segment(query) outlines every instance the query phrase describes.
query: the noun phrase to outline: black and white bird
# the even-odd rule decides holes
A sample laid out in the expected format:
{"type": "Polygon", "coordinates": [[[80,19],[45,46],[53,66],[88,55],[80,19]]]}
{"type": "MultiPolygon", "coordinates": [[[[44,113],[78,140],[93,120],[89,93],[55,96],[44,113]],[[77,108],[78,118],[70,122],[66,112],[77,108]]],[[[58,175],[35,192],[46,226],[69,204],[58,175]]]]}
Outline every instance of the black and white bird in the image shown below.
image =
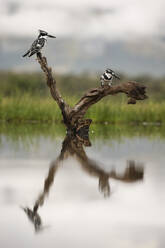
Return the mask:
{"type": "Polygon", "coordinates": [[[46,42],[48,37],[52,38],[56,38],[55,36],[49,35],[46,31],[40,30],[39,29],[39,34],[37,39],[32,43],[31,48],[22,56],[25,57],[27,56],[30,57],[35,54],[40,52],[43,47],[44,47],[45,43],[46,42]]]}
{"type": "Polygon", "coordinates": [[[113,85],[112,84],[113,79],[114,77],[118,79],[120,79],[120,77],[116,75],[116,74],[113,70],[109,69],[106,69],[104,73],[102,74],[100,78],[101,86],[103,86],[108,83],[109,86],[113,85]]]}

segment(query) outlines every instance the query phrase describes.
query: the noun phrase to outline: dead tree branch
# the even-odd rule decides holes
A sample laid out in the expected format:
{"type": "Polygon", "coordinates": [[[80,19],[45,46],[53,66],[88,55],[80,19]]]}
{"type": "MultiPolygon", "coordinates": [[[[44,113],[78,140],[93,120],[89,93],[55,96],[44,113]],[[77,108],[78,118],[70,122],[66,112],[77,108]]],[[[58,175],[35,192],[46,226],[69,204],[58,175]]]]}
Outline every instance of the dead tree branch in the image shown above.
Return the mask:
{"type": "Polygon", "coordinates": [[[41,68],[45,74],[47,82],[47,86],[50,88],[50,92],[53,98],[57,103],[58,105],[61,110],[63,117],[65,125],[66,124],[68,123],[68,119],[67,119],[71,110],[70,106],[66,103],[65,102],[63,99],[56,86],[56,80],[53,78],[52,71],[51,67],[48,67],[47,61],[46,57],[42,57],[42,55],[41,53],[37,53],[37,59],[41,67],[41,68]]]}
{"type": "Polygon", "coordinates": [[[57,103],[61,111],[63,116],[63,120],[68,129],[79,133],[82,128],[86,127],[86,130],[88,130],[92,120],[88,119],[84,119],[84,115],[85,115],[89,107],[99,101],[104,97],[110,95],[114,95],[119,93],[123,93],[127,95],[128,99],[128,104],[136,104],[136,100],[143,100],[147,98],[146,93],[146,87],[136,82],[128,82],[109,87],[110,86],[96,87],[98,88],[89,89],[82,97],[74,107],[72,108],[64,101],[56,86],[56,80],[53,78],[51,66],[50,68],[47,63],[47,59],[40,53],[37,54],[37,59],[46,77],[48,87],[50,88],[50,92],[53,98],[57,103]]]}

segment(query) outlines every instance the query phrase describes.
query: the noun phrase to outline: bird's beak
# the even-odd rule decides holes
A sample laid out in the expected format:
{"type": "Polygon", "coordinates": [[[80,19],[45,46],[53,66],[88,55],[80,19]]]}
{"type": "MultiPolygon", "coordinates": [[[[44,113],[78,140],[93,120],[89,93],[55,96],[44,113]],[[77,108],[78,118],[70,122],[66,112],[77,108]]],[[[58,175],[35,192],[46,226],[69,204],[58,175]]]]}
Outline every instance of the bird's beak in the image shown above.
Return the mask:
{"type": "Polygon", "coordinates": [[[46,35],[51,38],[55,38],[57,37],[50,35],[46,35]]]}
{"type": "Polygon", "coordinates": [[[115,78],[119,79],[120,81],[120,77],[115,74],[115,76],[114,74],[115,78]]]}

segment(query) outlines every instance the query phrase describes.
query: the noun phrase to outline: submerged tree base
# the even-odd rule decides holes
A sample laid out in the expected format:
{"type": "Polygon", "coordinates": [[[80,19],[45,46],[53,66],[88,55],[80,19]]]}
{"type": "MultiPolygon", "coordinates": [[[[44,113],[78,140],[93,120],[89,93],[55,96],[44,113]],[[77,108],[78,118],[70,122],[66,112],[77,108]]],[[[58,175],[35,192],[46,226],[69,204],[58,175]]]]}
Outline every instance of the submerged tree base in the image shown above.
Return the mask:
{"type": "Polygon", "coordinates": [[[120,93],[125,93],[128,98],[128,104],[136,104],[136,100],[143,100],[147,98],[145,89],[146,87],[136,82],[128,82],[120,84],[113,86],[108,86],[106,85],[102,87],[92,88],[94,89],[89,89],[75,105],[74,107],[70,107],[64,100],[58,90],[56,86],[56,81],[53,77],[51,67],[48,66],[46,57],[43,57],[41,53],[37,53],[37,59],[42,69],[45,74],[47,82],[47,86],[50,88],[50,92],[53,98],[57,103],[61,111],[63,118],[64,124],[66,125],[68,132],[69,132],[83,136],[87,134],[89,130],[90,125],[92,121],[91,119],[83,119],[89,107],[101,100],[104,96],[113,95],[120,93]]]}

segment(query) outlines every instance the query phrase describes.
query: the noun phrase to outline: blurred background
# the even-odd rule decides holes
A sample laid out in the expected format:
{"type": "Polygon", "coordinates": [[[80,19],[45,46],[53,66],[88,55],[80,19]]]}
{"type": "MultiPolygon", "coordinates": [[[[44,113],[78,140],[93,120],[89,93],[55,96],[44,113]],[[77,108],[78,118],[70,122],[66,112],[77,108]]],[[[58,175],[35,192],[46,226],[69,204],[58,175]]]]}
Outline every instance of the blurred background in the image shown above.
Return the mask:
{"type": "Polygon", "coordinates": [[[94,0],[90,1],[62,0],[58,0],[54,1],[50,0],[0,0],[1,7],[0,12],[0,68],[5,70],[20,71],[32,71],[40,70],[34,58],[24,60],[21,56],[27,49],[38,34],[38,29],[42,29],[47,31],[52,34],[57,36],[56,40],[49,40],[44,52],[48,57],[51,64],[58,73],[80,73],[84,72],[93,73],[102,71],[107,67],[111,67],[115,70],[132,75],[146,74],[150,74],[154,76],[164,76],[165,50],[165,33],[164,35],[165,19],[164,14],[165,4],[165,0],[118,0],[104,1],[94,0]]]}
{"type": "Polygon", "coordinates": [[[43,54],[47,56],[49,63],[57,77],[58,86],[65,95],[80,95],[86,89],[100,85],[99,78],[103,71],[108,67],[119,73],[121,77],[121,81],[130,80],[135,80],[144,83],[147,87],[152,100],[160,101],[164,100],[165,84],[165,74],[164,70],[165,60],[165,18],[164,14],[165,4],[165,0],[113,0],[109,1],[103,0],[80,1],[72,0],[68,1],[62,0],[0,0],[0,96],[9,96],[21,93],[43,96],[48,95],[48,91],[45,84],[45,80],[41,72],[35,57],[27,58],[22,58],[22,56],[30,46],[33,41],[38,35],[38,29],[46,30],[49,33],[56,36],[56,39],[48,39],[47,44],[43,50],[43,54]]]}

